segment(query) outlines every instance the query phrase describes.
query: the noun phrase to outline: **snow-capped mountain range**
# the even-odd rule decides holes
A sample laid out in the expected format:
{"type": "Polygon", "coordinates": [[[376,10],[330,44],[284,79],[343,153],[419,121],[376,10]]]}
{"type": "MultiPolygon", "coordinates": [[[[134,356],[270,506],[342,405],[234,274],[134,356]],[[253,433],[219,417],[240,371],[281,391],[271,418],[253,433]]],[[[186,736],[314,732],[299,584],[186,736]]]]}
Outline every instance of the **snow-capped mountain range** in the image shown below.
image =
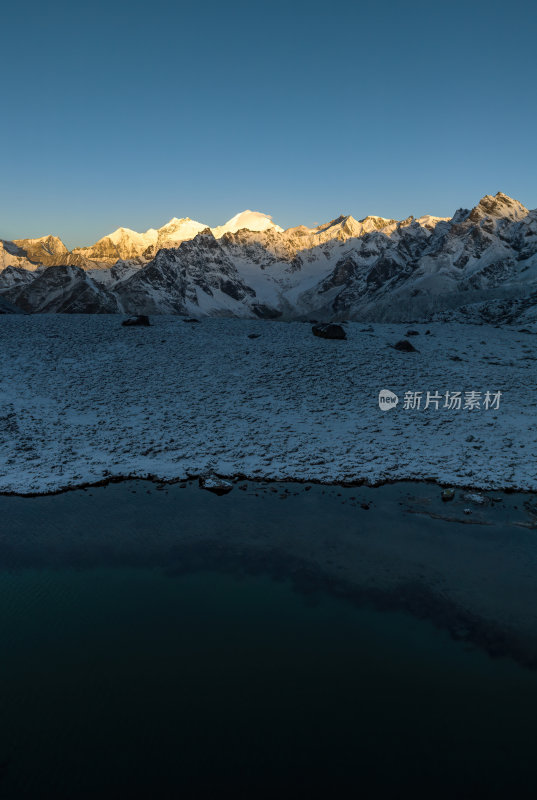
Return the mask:
{"type": "Polygon", "coordinates": [[[268,215],[247,210],[214,229],[188,218],[172,218],[164,227],[140,233],[122,227],[90,246],[70,250],[55,236],[0,242],[0,294],[5,308],[11,303],[28,312],[177,314],[292,319],[395,321],[446,319],[537,324],[537,214],[501,192],[483,197],[473,209],[459,209],[451,219],[428,216],[397,221],[371,215],[360,221],[345,215],[317,227],[301,226],[283,230],[268,215]]]}

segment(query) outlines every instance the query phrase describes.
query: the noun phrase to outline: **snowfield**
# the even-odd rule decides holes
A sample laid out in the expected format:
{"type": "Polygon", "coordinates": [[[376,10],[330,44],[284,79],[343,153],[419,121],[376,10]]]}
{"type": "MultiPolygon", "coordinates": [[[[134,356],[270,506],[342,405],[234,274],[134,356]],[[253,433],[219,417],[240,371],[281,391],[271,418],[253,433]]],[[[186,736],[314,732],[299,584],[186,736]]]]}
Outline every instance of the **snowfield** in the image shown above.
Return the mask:
{"type": "Polygon", "coordinates": [[[211,471],[223,476],[243,475],[251,478],[313,480],[329,483],[364,481],[370,484],[401,479],[430,479],[460,487],[537,489],[537,334],[509,329],[448,323],[412,325],[421,335],[410,337],[418,353],[402,353],[389,346],[404,338],[408,325],[347,323],[347,341],[329,341],[312,336],[310,323],[207,318],[195,325],[178,317],[154,316],[150,328],[122,328],[120,315],[7,315],[0,317],[2,357],[0,371],[0,492],[43,493],[117,476],[153,476],[164,480],[179,479],[211,471]],[[458,410],[423,408],[426,392],[502,392],[499,409],[458,410]],[[397,393],[400,402],[393,410],[381,412],[377,396],[383,388],[397,393]],[[424,392],[421,409],[404,409],[404,396],[406,391],[424,392]]]}

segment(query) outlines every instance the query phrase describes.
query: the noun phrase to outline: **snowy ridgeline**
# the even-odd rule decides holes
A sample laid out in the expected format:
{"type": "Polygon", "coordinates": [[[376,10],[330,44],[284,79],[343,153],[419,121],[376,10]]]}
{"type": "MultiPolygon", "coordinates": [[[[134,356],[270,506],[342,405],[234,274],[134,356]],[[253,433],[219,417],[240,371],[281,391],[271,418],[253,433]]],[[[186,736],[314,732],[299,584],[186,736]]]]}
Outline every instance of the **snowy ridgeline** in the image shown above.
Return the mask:
{"type": "Polygon", "coordinates": [[[56,236],[0,242],[0,313],[4,302],[30,313],[130,313],[292,320],[315,318],[324,321],[351,320],[393,323],[411,320],[512,325],[537,328],[537,214],[502,193],[484,196],[474,209],[458,209],[451,219],[426,216],[398,221],[370,215],[359,221],[345,215],[313,228],[302,226],[281,230],[267,215],[249,211],[212,230],[190,219],[173,219],[161,228],[139,233],[122,227],[90,247],[69,251],[56,236]]]}
{"type": "Polygon", "coordinates": [[[347,341],[329,341],[314,337],[307,323],[209,319],[189,325],[177,317],[155,317],[150,328],[122,328],[120,316],[14,316],[0,317],[2,357],[0,371],[0,490],[4,492],[41,492],[122,475],[153,475],[163,479],[181,478],[211,470],[223,475],[243,474],[253,478],[291,478],[332,482],[364,480],[371,483],[404,478],[432,479],[456,485],[537,489],[537,336],[511,329],[440,323],[417,327],[421,335],[410,338],[419,353],[400,352],[389,346],[405,336],[405,326],[347,324],[347,341]],[[424,408],[427,392],[448,392],[469,392],[481,392],[481,408],[444,408],[444,400],[424,408]],[[396,408],[381,412],[377,396],[385,388],[400,397],[396,408]],[[405,408],[405,392],[423,392],[420,408],[405,408]],[[485,408],[485,392],[502,392],[499,408],[485,408]]]}

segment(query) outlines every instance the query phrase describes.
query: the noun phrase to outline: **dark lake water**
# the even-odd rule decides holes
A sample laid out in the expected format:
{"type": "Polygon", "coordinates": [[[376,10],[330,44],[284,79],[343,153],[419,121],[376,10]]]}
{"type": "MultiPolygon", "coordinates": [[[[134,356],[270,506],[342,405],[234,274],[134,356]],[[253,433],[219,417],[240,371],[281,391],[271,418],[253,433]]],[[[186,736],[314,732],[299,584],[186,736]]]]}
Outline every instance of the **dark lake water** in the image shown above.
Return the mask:
{"type": "MultiPolygon", "coordinates": [[[[39,499],[0,498],[0,798],[157,797],[284,797],[409,796],[534,796],[537,789],[537,674],[508,658],[493,658],[428,621],[395,609],[381,610],[368,601],[356,603],[320,588],[298,590],[291,570],[298,570],[296,546],[286,575],[285,553],[267,550],[267,570],[260,550],[252,559],[245,536],[250,529],[254,541],[289,540],[289,547],[319,536],[324,507],[326,529],[355,524],[357,508],[336,495],[300,492],[281,503],[269,491],[254,500],[251,490],[217,498],[193,487],[160,491],[139,482],[39,499]]],[[[326,562],[338,557],[326,548],[326,562]]]]}

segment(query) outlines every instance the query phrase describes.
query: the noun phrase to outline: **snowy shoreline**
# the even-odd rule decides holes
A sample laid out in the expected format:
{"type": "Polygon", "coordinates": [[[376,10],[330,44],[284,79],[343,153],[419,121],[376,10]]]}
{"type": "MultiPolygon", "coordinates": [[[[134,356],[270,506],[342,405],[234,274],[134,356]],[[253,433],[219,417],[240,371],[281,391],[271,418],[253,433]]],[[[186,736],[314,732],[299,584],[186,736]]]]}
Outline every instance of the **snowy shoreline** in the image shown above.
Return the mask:
{"type": "Polygon", "coordinates": [[[186,480],[208,472],[253,480],[377,486],[404,480],[433,482],[467,489],[537,491],[537,372],[534,334],[503,328],[442,323],[410,326],[421,333],[411,339],[418,353],[401,353],[389,346],[405,336],[408,325],[348,323],[346,342],[328,341],[313,337],[309,324],[210,318],[198,324],[186,324],[180,317],[153,317],[150,329],[122,329],[119,315],[41,315],[26,317],[5,316],[0,321],[0,336],[3,356],[0,371],[0,494],[43,495],[122,479],[145,478],[165,482],[186,480]],[[480,409],[450,409],[441,407],[445,392],[480,392],[480,409]],[[385,388],[398,394],[399,404],[385,413],[378,406],[378,393],[385,388]],[[422,392],[420,409],[403,408],[406,392],[422,392]],[[486,392],[502,392],[499,408],[483,407],[486,392]],[[426,393],[441,395],[442,401],[425,409],[426,393]]]}
{"type": "MultiPolygon", "coordinates": [[[[333,489],[341,488],[348,489],[354,488],[379,489],[389,486],[407,485],[424,486],[435,486],[440,490],[450,486],[460,492],[476,493],[499,492],[507,494],[529,495],[537,493],[537,489],[495,485],[465,485],[428,478],[406,478],[388,479],[372,483],[363,478],[348,482],[331,482],[314,479],[286,477],[286,478],[250,476],[244,474],[224,475],[213,473],[218,479],[235,484],[246,482],[255,486],[295,485],[302,486],[308,485],[333,489]]],[[[153,474],[132,474],[125,475],[114,475],[94,482],[72,483],[48,490],[31,492],[17,491],[0,491],[0,497],[12,497],[27,498],[50,497],[72,492],[83,491],[136,481],[148,483],[159,488],[170,488],[179,484],[185,486],[193,483],[197,484],[205,475],[189,475],[170,478],[162,478],[153,474]]]]}

